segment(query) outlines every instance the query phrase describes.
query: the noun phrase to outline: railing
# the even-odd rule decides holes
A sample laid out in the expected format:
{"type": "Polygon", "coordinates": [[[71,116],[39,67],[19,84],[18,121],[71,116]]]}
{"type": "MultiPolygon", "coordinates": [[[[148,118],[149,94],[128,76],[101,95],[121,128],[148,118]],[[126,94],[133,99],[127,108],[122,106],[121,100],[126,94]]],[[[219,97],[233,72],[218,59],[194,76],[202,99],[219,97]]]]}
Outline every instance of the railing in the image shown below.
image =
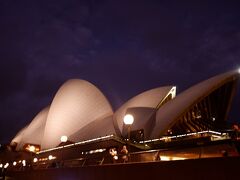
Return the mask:
{"type": "MultiPolygon", "coordinates": [[[[182,149],[163,149],[143,151],[137,152],[129,153],[129,159],[127,163],[132,163],[160,161],[170,161],[179,160],[192,159],[207,158],[211,158],[229,156],[239,156],[236,150],[232,144],[226,144],[221,144],[208,146],[204,146],[194,147],[182,149]]],[[[86,156],[83,158],[63,160],[64,161],[54,160],[48,160],[40,162],[35,163],[31,163],[27,162],[25,167],[20,162],[15,166],[9,166],[8,171],[25,171],[33,169],[33,170],[40,169],[49,169],[53,168],[74,167],[97,166],[101,165],[118,164],[123,163],[122,159],[120,154],[118,157],[119,159],[113,161],[112,157],[106,152],[100,153],[94,156],[86,156]]]]}
{"type": "MultiPolygon", "coordinates": [[[[208,158],[212,157],[233,156],[238,156],[236,149],[231,145],[226,144],[222,145],[217,145],[192,147],[183,147],[183,146],[179,149],[175,149],[171,148],[165,149],[151,150],[129,153],[129,159],[128,163],[142,162],[155,161],[163,161],[180,160],[189,159],[208,158]]],[[[97,150],[86,151],[85,154],[77,154],[80,156],[76,158],[61,159],[59,158],[50,160],[46,157],[44,160],[36,162],[29,161],[24,165],[20,161],[13,165],[13,162],[8,163],[10,164],[7,169],[11,171],[20,171],[32,169],[45,169],[50,168],[73,167],[77,167],[102,165],[116,163],[122,163],[121,156],[119,156],[119,159],[113,161],[111,156],[108,153],[108,149],[95,149],[97,150]]],[[[192,135],[202,135],[205,133],[210,133],[215,136],[222,137],[228,137],[228,133],[222,133],[214,131],[203,131],[195,133],[184,134],[186,135],[171,136],[171,139],[174,139],[184,137],[188,137],[192,135]]],[[[116,138],[116,140],[122,141],[113,135],[105,136],[104,137],[98,138],[92,140],[84,141],[72,144],[69,146],[64,146],[64,149],[82,144],[90,143],[94,143],[98,141],[116,138]]],[[[141,142],[143,146],[143,143],[149,143],[163,140],[162,138],[153,140],[141,142]]],[[[43,154],[57,149],[55,148],[44,151],[37,153],[43,155],[43,154]]],[[[3,165],[2,168],[0,166],[0,170],[4,169],[3,165]]],[[[61,152],[62,151],[63,150],[59,148],[61,152]]],[[[57,153],[63,154],[59,152],[57,153]]]]}

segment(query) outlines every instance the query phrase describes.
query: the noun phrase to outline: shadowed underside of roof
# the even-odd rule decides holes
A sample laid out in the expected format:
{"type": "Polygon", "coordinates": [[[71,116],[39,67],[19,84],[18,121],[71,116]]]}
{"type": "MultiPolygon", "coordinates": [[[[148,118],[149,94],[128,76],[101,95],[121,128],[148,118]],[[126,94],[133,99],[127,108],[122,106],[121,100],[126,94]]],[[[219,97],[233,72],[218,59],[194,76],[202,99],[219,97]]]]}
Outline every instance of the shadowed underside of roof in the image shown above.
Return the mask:
{"type": "Polygon", "coordinates": [[[197,130],[213,128],[215,127],[225,120],[228,114],[234,93],[236,89],[236,84],[240,74],[236,71],[232,71],[222,74],[218,75],[209,79],[199,83],[196,85],[191,87],[177,96],[177,97],[167,103],[158,110],[156,116],[156,124],[151,134],[151,138],[157,138],[167,133],[168,129],[169,131],[176,130],[176,133],[182,133],[187,130],[188,131],[197,131],[197,130]]]}
{"type": "Polygon", "coordinates": [[[175,97],[176,91],[176,87],[170,86],[165,86],[167,87],[162,87],[149,90],[142,93],[132,98],[119,108],[115,113],[113,117],[114,126],[116,130],[116,133],[120,136],[126,136],[127,132],[126,128],[123,122],[123,120],[124,116],[128,113],[134,115],[134,123],[132,126],[132,130],[143,129],[144,129],[145,133],[145,136],[149,136],[148,135],[151,130],[155,120],[155,111],[163,104],[167,101],[175,97]]]}
{"type": "Polygon", "coordinates": [[[92,139],[108,135],[115,134],[115,130],[113,125],[112,116],[112,115],[105,118],[96,120],[92,122],[91,122],[82,128],[81,129],[70,136],[69,135],[69,140],[73,142],[75,142],[92,139]]]}

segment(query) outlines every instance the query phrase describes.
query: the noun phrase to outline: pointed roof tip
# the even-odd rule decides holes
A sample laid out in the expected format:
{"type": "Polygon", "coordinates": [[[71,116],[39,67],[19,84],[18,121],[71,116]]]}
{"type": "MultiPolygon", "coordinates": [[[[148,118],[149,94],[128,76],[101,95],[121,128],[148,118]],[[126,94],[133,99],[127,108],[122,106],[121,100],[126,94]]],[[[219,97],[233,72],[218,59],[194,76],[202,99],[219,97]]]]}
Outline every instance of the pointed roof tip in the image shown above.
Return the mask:
{"type": "Polygon", "coordinates": [[[40,144],[40,142],[39,138],[37,143],[36,137],[40,134],[42,134],[44,129],[39,129],[40,126],[44,126],[45,121],[46,123],[47,114],[49,110],[50,106],[49,105],[45,107],[44,107],[41,111],[37,113],[30,123],[28,124],[22,129],[19,132],[12,140],[11,143],[17,143],[17,145],[16,149],[18,150],[22,148],[24,144],[24,142],[28,141],[28,143],[39,144],[40,144]]]}
{"type": "Polygon", "coordinates": [[[55,96],[57,95],[60,90],[64,88],[66,89],[68,87],[72,88],[73,86],[77,86],[81,85],[87,87],[87,86],[90,87],[94,88],[102,94],[102,96],[103,96],[110,107],[113,113],[113,108],[111,103],[109,101],[104,93],[101,89],[91,82],[87,80],[82,79],[72,78],[73,79],[69,79],[67,80],[63,83],[55,94],[55,96]]]}
{"type": "Polygon", "coordinates": [[[65,135],[70,136],[77,131],[85,126],[89,123],[99,118],[100,117],[104,117],[110,114],[113,115],[113,109],[110,103],[106,97],[100,89],[93,84],[85,80],[79,79],[70,79],[63,84],[58,90],[55,95],[51,105],[47,119],[45,130],[43,138],[42,148],[49,148],[53,147],[58,144],[59,138],[62,134],[67,134],[65,135]]]}

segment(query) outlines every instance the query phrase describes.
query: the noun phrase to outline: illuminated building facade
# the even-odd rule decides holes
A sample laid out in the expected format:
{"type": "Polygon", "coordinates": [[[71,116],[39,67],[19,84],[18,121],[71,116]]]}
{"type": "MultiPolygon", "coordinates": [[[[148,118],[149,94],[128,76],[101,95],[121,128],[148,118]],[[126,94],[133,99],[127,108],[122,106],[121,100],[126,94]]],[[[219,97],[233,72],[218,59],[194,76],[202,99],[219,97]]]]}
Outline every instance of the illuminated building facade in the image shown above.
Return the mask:
{"type": "Polygon", "coordinates": [[[75,143],[89,140],[111,135],[121,138],[126,137],[127,133],[127,129],[122,120],[126,114],[131,114],[135,117],[131,128],[132,132],[136,131],[143,132],[143,140],[146,141],[153,139],[158,139],[170,135],[177,135],[201,132],[204,131],[219,130],[227,119],[228,114],[236,89],[237,82],[240,74],[236,71],[231,71],[208,79],[193,86],[176,96],[176,86],[171,86],[159,87],[142,93],[130,99],[117,110],[114,112],[109,102],[100,90],[95,86],[87,81],[75,79],[70,80],[63,84],[56,94],[50,106],[46,107],[35,117],[31,123],[20,131],[12,141],[12,144],[17,144],[17,150],[21,150],[28,145],[37,145],[41,150],[45,150],[59,146],[61,136],[66,135],[69,141],[75,143]]]}

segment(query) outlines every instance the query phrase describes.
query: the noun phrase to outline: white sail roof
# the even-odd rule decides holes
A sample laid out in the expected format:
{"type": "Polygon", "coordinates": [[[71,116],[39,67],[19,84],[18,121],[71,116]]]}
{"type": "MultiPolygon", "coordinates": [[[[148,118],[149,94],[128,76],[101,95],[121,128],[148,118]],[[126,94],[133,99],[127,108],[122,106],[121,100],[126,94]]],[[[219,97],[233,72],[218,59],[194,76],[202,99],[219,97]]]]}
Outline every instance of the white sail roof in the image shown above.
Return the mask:
{"type": "Polygon", "coordinates": [[[88,124],[94,121],[99,119],[103,119],[113,114],[112,108],[108,101],[99,89],[92,84],[84,80],[72,79],[63,84],[56,94],[50,107],[47,119],[43,141],[42,149],[51,148],[57,146],[60,142],[60,137],[63,135],[70,136],[75,133],[80,129],[84,127],[88,124]]]}
{"type": "Polygon", "coordinates": [[[42,141],[44,133],[45,126],[49,109],[49,106],[48,106],[38,113],[35,117],[27,127],[23,133],[21,140],[17,148],[17,149],[21,149],[26,143],[31,144],[36,144],[42,146],[42,141]]]}

